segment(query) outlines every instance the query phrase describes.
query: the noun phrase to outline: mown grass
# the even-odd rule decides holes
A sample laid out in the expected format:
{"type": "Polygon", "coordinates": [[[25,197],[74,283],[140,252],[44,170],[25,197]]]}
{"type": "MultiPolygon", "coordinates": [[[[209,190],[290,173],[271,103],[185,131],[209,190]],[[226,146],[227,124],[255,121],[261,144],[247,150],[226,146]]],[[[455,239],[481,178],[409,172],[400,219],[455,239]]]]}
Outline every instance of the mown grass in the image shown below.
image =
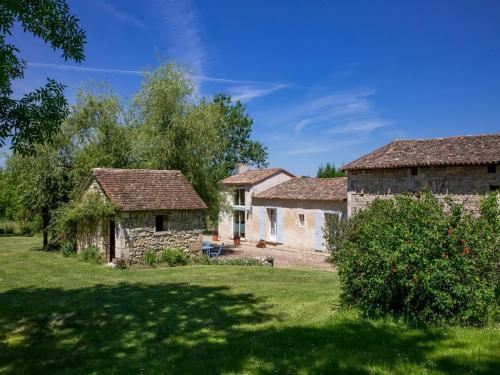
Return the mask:
{"type": "Polygon", "coordinates": [[[338,282],[336,274],[329,272],[230,266],[194,266],[160,269],[142,269],[114,270],[37,250],[41,244],[38,238],[0,237],[0,374],[118,374],[122,373],[217,374],[249,373],[262,374],[327,374],[342,373],[365,374],[434,374],[497,373],[500,366],[499,352],[500,330],[496,327],[485,329],[463,328],[437,329],[417,329],[386,320],[371,321],[360,318],[355,310],[338,309],[338,282]]]}

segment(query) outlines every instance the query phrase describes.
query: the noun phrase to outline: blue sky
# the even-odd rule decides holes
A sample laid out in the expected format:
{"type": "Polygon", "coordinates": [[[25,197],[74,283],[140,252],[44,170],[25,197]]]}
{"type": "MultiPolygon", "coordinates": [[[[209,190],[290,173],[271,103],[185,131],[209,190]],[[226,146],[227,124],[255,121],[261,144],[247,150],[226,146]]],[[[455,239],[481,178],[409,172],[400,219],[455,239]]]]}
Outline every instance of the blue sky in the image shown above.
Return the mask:
{"type": "Polygon", "coordinates": [[[189,63],[196,77],[199,96],[224,91],[243,101],[254,121],[254,136],[268,147],[270,165],[283,167],[298,175],[314,175],[319,164],[330,161],[342,165],[394,139],[439,137],[454,135],[500,132],[500,0],[468,1],[273,1],[88,0],[68,2],[87,34],[86,61],[80,65],[65,62],[46,45],[17,29],[12,38],[29,64],[25,79],[14,84],[18,94],[41,85],[48,76],[67,84],[67,96],[71,102],[79,85],[88,80],[107,81],[125,102],[138,90],[141,80],[140,71],[156,66],[159,56],[189,63]]]}

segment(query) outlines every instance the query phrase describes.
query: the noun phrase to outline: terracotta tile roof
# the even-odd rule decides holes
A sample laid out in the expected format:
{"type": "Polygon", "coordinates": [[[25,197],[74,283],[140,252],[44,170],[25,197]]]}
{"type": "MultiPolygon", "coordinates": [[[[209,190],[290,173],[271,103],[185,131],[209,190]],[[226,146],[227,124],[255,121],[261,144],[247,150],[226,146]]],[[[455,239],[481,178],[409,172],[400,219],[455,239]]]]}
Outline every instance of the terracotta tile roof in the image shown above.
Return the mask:
{"type": "Polygon", "coordinates": [[[294,178],[255,195],[254,198],[265,199],[278,199],[327,201],[338,200],[343,200],[347,199],[347,177],[339,177],[337,178],[294,178]]]}
{"type": "Polygon", "coordinates": [[[426,140],[396,140],[344,166],[343,170],[373,169],[430,166],[475,165],[496,164],[500,163],[500,134],[493,134],[489,135],[469,136],[462,136],[430,139],[426,140]]]}
{"type": "Polygon", "coordinates": [[[137,211],[171,209],[205,209],[207,207],[188,181],[180,171],[172,170],[121,169],[105,168],[96,168],[92,170],[92,174],[110,199],[115,203],[119,205],[122,211],[137,211]]]}
{"type": "Polygon", "coordinates": [[[292,177],[294,177],[292,174],[281,168],[271,168],[267,169],[263,169],[249,170],[242,173],[230,176],[221,181],[220,185],[243,185],[247,184],[252,185],[262,181],[277,174],[281,172],[287,174],[292,177]]]}

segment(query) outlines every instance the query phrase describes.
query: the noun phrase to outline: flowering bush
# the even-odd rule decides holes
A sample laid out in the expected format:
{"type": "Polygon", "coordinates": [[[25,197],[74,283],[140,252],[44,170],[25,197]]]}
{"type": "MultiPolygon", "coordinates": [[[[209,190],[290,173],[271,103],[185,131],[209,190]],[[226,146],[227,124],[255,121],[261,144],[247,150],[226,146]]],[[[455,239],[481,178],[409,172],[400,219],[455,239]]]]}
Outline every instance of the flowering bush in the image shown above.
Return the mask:
{"type": "Polygon", "coordinates": [[[493,314],[498,302],[498,275],[500,236],[500,223],[498,195],[494,192],[483,199],[480,216],[476,217],[464,212],[462,206],[451,204],[451,211],[446,213],[436,198],[429,192],[424,192],[417,198],[407,195],[396,196],[394,200],[375,200],[369,208],[357,214],[347,223],[329,223],[327,233],[334,233],[337,225],[340,230],[328,237],[332,250],[332,260],[338,268],[341,284],[343,302],[359,307],[365,315],[373,317],[392,314],[413,323],[484,325],[493,314]]]}

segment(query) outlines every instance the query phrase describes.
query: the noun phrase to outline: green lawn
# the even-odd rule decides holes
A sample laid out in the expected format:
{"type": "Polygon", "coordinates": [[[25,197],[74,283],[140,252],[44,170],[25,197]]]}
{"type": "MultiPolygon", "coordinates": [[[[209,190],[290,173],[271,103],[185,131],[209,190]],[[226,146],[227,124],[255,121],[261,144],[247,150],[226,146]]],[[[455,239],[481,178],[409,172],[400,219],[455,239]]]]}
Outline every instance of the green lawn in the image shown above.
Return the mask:
{"type": "Polygon", "coordinates": [[[338,280],[335,273],[255,267],[199,266],[143,270],[112,270],[62,257],[58,254],[38,251],[41,241],[37,238],[3,237],[0,241],[0,374],[76,374],[159,373],[182,374],[256,373],[260,374],[333,373],[380,374],[500,373],[500,332],[498,328],[480,329],[414,329],[388,321],[373,321],[360,318],[355,311],[338,309],[338,280]]]}

